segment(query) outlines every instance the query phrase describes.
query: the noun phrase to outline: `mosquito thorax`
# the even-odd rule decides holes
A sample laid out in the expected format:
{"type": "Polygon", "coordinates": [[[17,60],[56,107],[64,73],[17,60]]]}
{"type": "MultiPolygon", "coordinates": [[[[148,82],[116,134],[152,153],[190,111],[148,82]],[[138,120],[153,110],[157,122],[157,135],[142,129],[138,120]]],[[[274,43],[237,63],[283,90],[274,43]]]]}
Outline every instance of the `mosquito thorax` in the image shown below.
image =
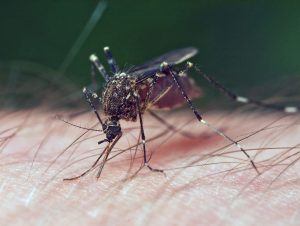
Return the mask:
{"type": "Polygon", "coordinates": [[[108,116],[129,121],[136,121],[137,117],[137,101],[136,96],[137,98],[136,83],[136,78],[125,73],[119,73],[114,76],[106,85],[103,92],[102,97],[102,101],[104,113],[108,116]]]}

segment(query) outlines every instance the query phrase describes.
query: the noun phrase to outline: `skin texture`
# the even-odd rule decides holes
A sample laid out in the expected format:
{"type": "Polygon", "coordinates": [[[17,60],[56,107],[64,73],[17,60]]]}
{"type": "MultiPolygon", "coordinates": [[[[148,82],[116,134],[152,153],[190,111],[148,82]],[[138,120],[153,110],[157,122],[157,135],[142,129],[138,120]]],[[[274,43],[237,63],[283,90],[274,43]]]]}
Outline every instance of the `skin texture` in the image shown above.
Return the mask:
{"type": "MultiPolygon", "coordinates": [[[[300,220],[299,161],[300,156],[298,146],[300,129],[298,116],[285,116],[281,114],[256,112],[227,112],[205,113],[205,119],[209,122],[237,140],[249,136],[240,143],[253,158],[262,174],[258,176],[246,157],[234,147],[224,148],[228,142],[195,121],[190,111],[173,113],[166,112],[161,114],[170,124],[185,132],[181,134],[166,130],[165,126],[148,115],[144,117],[148,151],[152,153],[150,165],[165,170],[166,176],[160,173],[151,172],[145,167],[137,175],[129,179],[140,166],[142,150],[139,146],[130,174],[127,174],[135,149],[124,152],[106,164],[99,180],[96,180],[97,169],[83,178],[73,181],[62,181],[62,179],[78,175],[91,165],[106,144],[96,145],[103,136],[98,132],[89,132],[80,139],[97,136],[77,143],[66,150],[67,146],[86,131],[66,124],[53,116],[58,115],[71,122],[84,127],[99,129],[93,114],[89,113],[73,118],[68,118],[71,112],[55,112],[39,108],[25,111],[1,111],[0,135],[1,139],[0,204],[0,225],[7,225],[223,225],[299,225],[300,220]],[[81,157],[95,155],[90,158],[79,161],[67,168],[66,167],[81,157]],[[148,140],[161,133],[160,139],[148,140]],[[185,166],[198,165],[193,167],[185,166]]],[[[124,136],[114,150],[123,149],[135,145],[139,136],[138,123],[128,123],[121,121],[124,136]]]]}

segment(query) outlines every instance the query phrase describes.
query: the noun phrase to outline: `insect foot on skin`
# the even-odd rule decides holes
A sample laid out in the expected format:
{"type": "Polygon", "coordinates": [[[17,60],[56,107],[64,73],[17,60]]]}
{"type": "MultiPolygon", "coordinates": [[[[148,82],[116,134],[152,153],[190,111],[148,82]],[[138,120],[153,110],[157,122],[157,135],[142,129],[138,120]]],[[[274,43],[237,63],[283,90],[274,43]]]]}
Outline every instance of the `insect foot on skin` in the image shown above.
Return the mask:
{"type": "Polygon", "coordinates": [[[96,55],[92,54],[90,57],[92,72],[92,80],[96,88],[97,86],[95,78],[96,74],[96,70],[101,74],[105,81],[105,85],[100,99],[97,94],[87,88],[83,88],[83,93],[87,101],[94,112],[106,136],[106,138],[98,142],[99,144],[104,142],[108,143],[105,148],[90,168],[78,176],[65,179],[70,180],[78,179],[98,167],[97,179],[99,178],[110,153],[122,136],[122,129],[119,122],[120,120],[133,121],[139,121],[143,153],[143,166],[155,172],[163,173],[162,169],[153,168],[149,163],[149,159],[147,156],[146,139],[146,135],[144,130],[143,115],[148,110],[154,118],[159,120],[168,127],[168,123],[155,114],[151,109],[172,109],[187,103],[190,108],[199,122],[234,145],[248,158],[250,163],[257,173],[260,173],[258,168],[250,156],[240,144],[232,138],[206,121],[192,103],[192,99],[200,96],[200,90],[195,84],[192,79],[187,76],[189,70],[193,68],[214,87],[233,100],[245,104],[253,104],[257,106],[278,110],[288,113],[296,113],[299,108],[292,106],[283,106],[271,105],[245,97],[237,95],[226,88],[214,79],[204,73],[196,66],[189,62],[186,63],[186,67],[182,70],[176,70],[173,66],[181,63],[196,55],[198,51],[193,47],[189,47],[172,51],[151,60],[142,65],[130,69],[126,71],[120,70],[109,48],[105,47],[104,52],[112,73],[108,74],[96,55]],[[106,119],[103,121],[95,105],[99,102],[99,98],[102,105],[103,113],[106,119]]]}

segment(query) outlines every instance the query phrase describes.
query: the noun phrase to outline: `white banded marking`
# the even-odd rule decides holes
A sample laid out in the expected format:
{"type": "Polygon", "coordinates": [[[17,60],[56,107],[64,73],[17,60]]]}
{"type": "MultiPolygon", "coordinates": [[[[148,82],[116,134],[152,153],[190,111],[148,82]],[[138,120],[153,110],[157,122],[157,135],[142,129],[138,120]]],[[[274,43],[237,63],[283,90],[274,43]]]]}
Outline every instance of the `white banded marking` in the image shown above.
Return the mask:
{"type": "Polygon", "coordinates": [[[160,78],[160,77],[164,77],[167,76],[163,73],[156,73],[156,76],[160,78]]]}
{"type": "Polygon", "coordinates": [[[243,103],[248,103],[249,101],[249,99],[245,97],[239,96],[237,96],[236,99],[236,101],[243,103]]]}
{"type": "Polygon", "coordinates": [[[109,47],[107,46],[102,49],[106,52],[109,51],[109,47]]]}
{"type": "Polygon", "coordinates": [[[152,78],[148,78],[147,81],[148,83],[152,83],[153,81],[153,79],[152,78]]]}
{"type": "Polygon", "coordinates": [[[293,106],[288,106],[284,108],[284,111],[287,113],[294,113],[298,112],[298,108],[293,106]]]}
{"type": "Polygon", "coordinates": [[[131,95],[129,92],[128,95],[127,94],[126,99],[128,99],[132,96],[131,95]]]}
{"type": "Polygon", "coordinates": [[[187,67],[190,68],[194,67],[193,66],[193,63],[192,63],[188,61],[187,63],[187,67]]]}
{"type": "Polygon", "coordinates": [[[187,75],[185,71],[181,71],[177,74],[181,77],[186,77],[187,75]]]}
{"type": "Polygon", "coordinates": [[[94,62],[98,60],[98,57],[94,54],[90,55],[90,59],[89,57],[90,61],[94,62]]]}

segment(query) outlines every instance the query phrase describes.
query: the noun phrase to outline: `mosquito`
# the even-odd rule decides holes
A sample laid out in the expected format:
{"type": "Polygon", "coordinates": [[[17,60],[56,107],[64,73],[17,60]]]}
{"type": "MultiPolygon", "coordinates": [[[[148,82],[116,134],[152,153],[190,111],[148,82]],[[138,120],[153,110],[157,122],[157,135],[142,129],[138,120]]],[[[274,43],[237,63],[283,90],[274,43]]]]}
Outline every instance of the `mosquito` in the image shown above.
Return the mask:
{"type": "Polygon", "coordinates": [[[93,83],[96,85],[96,69],[106,81],[100,98],[93,90],[83,87],[83,93],[86,100],[92,109],[101,125],[106,138],[98,142],[98,145],[107,141],[108,144],[90,168],[78,176],[64,179],[65,180],[73,180],[82,177],[99,166],[98,162],[102,159],[96,178],[99,178],[111,151],[122,136],[122,129],[120,124],[120,120],[133,121],[131,122],[139,121],[142,144],[143,156],[143,166],[154,172],[159,172],[163,173],[163,170],[152,167],[149,163],[149,158],[147,157],[146,136],[144,128],[143,115],[147,110],[153,116],[161,122],[170,127],[170,125],[162,118],[154,113],[152,109],[157,109],[165,108],[172,109],[180,106],[186,102],[199,122],[234,145],[246,156],[253,167],[258,174],[260,173],[252,158],[238,142],[203,119],[202,115],[194,105],[192,99],[199,97],[201,92],[192,79],[187,76],[189,70],[193,68],[214,87],[233,100],[245,104],[252,104],[258,106],[281,111],[288,113],[294,113],[298,112],[298,107],[294,106],[281,106],[268,104],[242,96],[238,95],[226,88],[213,78],[202,72],[198,67],[187,61],[198,53],[197,48],[190,47],[174,50],[151,60],[139,66],[134,67],[127,70],[120,70],[108,46],[104,48],[104,53],[111,71],[109,74],[94,53],[90,57],[93,83]],[[181,70],[174,69],[174,66],[186,61],[186,66],[181,70]],[[100,102],[105,120],[102,119],[97,109],[100,102]]]}

